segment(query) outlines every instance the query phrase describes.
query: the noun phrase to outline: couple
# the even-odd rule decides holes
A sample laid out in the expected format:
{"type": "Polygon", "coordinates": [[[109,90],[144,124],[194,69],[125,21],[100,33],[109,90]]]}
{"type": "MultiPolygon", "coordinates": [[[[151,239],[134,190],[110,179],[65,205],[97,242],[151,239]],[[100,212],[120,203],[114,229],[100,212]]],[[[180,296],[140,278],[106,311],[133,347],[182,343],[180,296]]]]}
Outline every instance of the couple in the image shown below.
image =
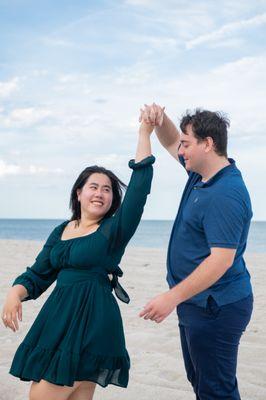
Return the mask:
{"type": "Polygon", "coordinates": [[[16,278],[7,296],[2,315],[3,323],[15,332],[18,328],[17,316],[22,321],[22,302],[37,298],[56,280],[56,285],[16,352],[9,373],[25,381],[32,381],[29,400],[88,400],[93,398],[96,382],[104,387],[110,384],[127,387],[130,361],[126,348],[120,312],[112,290],[121,301],[128,302],[129,298],[119,283],[117,278],[123,274],[118,265],[124,253],[127,244],[138,226],[151,185],[154,158],[151,152],[150,136],[154,128],[161,143],[175,159],[181,163],[188,173],[188,178],[171,234],[167,260],[167,278],[170,289],[151,300],[140,313],[141,317],[160,323],[176,308],[178,316],[181,342],[187,376],[198,400],[240,399],[236,376],[237,356],[239,341],[251,317],[253,301],[250,277],[243,259],[252,212],[249,196],[241,175],[233,160],[227,158],[227,136],[228,120],[218,113],[197,110],[193,113],[187,113],[181,120],[180,133],[161,107],[154,104],[141,109],[139,134],[135,160],[130,160],[129,166],[133,171],[122,203],[122,188],[126,186],[109,170],[96,166],[88,167],[80,174],[71,191],[70,206],[73,216],[53,230],[33,265],[16,278]]]}

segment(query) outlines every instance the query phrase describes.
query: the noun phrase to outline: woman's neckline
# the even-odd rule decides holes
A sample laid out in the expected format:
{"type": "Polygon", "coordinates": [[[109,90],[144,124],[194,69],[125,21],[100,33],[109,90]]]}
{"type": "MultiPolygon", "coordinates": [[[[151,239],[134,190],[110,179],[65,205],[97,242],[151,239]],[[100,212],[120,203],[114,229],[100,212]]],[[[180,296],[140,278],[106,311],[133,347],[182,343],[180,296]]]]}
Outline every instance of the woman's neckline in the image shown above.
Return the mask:
{"type": "Polygon", "coordinates": [[[102,223],[102,221],[99,225],[96,230],[86,234],[79,236],[67,239],[62,239],[62,238],[65,228],[70,221],[71,223],[71,220],[68,220],[63,223],[63,229],[60,234],[59,240],[62,242],[66,242],[78,239],[85,238],[94,234],[97,233],[102,223]]]}

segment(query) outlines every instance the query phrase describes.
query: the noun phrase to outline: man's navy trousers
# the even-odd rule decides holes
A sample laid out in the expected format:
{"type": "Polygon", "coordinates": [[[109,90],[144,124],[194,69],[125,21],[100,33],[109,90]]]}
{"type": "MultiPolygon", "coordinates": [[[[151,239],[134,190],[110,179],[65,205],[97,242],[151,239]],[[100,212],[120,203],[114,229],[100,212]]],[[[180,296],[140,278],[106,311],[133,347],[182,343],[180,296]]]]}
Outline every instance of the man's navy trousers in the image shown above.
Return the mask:
{"type": "Polygon", "coordinates": [[[250,320],[253,306],[253,298],[252,294],[247,297],[236,302],[224,305],[219,307],[211,295],[209,296],[206,308],[201,307],[193,304],[185,303],[180,304],[177,309],[183,356],[188,379],[192,384],[197,400],[237,400],[241,399],[239,394],[236,373],[237,359],[239,342],[242,334],[245,330],[250,320]]]}

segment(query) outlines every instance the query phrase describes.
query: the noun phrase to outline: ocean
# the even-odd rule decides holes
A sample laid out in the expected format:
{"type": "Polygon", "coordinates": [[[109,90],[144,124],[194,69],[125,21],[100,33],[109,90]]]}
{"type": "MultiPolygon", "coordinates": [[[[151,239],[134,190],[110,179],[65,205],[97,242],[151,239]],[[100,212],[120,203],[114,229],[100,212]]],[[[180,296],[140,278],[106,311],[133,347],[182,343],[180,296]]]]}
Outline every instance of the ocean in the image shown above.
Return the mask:
{"type": "MultiPolygon", "coordinates": [[[[63,222],[62,220],[46,219],[0,219],[0,239],[28,240],[43,241],[46,239],[53,228],[63,222]]],[[[167,248],[173,222],[168,220],[142,220],[134,236],[130,241],[129,246],[139,247],[160,248],[167,248]]],[[[247,251],[255,253],[266,253],[266,221],[256,221],[251,223],[247,251]]]]}

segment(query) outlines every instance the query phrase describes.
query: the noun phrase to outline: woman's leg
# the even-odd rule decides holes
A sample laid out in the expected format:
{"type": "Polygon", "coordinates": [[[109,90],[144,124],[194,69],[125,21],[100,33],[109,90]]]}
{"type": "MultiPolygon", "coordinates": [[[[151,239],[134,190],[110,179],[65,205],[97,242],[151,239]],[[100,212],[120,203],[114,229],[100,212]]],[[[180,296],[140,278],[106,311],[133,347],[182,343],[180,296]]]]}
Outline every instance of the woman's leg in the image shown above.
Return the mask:
{"type": "Polygon", "coordinates": [[[69,400],[92,400],[93,398],[94,393],[96,385],[95,383],[87,381],[82,381],[80,386],[76,389],[74,391],[70,396],[68,399],[69,400]]]}
{"type": "Polygon", "coordinates": [[[54,400],[67,400],[72,393],[81,385],[81,382],[74,382],[74,385],[72,387],[68,386],[62,386],[54,384],[42,379],[40,382],[32,382],[29,395],[29,400],[41,400],[45,399],[54,400]]]}

